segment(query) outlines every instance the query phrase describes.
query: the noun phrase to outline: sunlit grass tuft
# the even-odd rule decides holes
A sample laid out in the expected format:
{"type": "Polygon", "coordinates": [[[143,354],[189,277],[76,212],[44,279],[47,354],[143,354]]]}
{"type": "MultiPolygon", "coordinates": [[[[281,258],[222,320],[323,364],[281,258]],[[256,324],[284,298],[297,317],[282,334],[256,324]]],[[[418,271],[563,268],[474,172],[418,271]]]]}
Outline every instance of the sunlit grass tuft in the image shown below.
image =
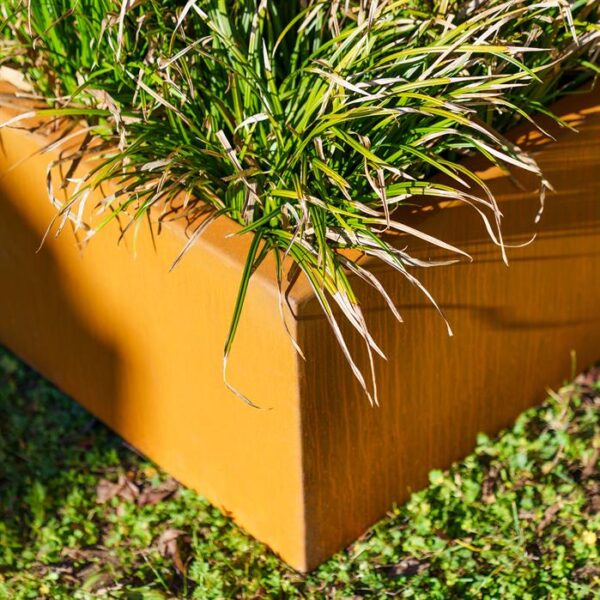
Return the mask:
{"type": "Polygon", "coordinates": [[[2,65],[25,73],[33,91],[50,103],[49,118],[83,118],[87,133],[80,149],[62,157],[60,166],[93,156],[93,166],[75,185],[70,199],[63,203],[50,192],[58,210],[58,227],[70,219],[90,237],[117,215],[126,217],[126,228],[142,223],[151,207],[162,206],[162,218],[185,217],[194,241],[215,218],[225,216],[241,224],[241,233],[253,236],[224,354],[226,366],[250,277],[268,254],[274,255],[282,287],[299,269],[308,280],[357,379],[372,402],[378,401],[372,367],[370,382],[354,363],[338,320],[340,312],[361,335],[373,366],[374,354],[383,354],[369,332],[351,281],[356,276],[379,291],[397,317],[401,317],[374,274],[356,256],[371,257],[398,271],[432,299],[416,277],[414,267],[432,266],[391,245],[385,233],[414,236],[463,258],[466,253],[395,218],[396,208],[428,197],[456,200],[472,206],[505,260],[500,208],[484,182],[461,162],[466,155],[478,154],[506,169],[531,171],[539,178],[541,198],[548,185],[534,160],[501,134],[518,120],[546,110],[553,100],[596,74],[599,48],[598,4],[593,0],[440,2],[390,1],[328,1],[270,2],[266,0],[138,1],[94,0],[7,1],[2,6],[2,65]],[[116,187],[84,222],[82,217],[89,193],[110,180],[116,187]]]}

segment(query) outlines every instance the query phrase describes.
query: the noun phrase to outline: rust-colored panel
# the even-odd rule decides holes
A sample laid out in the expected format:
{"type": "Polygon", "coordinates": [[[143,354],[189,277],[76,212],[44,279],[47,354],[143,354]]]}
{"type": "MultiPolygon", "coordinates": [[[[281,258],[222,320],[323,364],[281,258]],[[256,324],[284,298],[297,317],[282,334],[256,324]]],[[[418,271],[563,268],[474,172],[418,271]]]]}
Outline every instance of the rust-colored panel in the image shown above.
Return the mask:
{"type": "Polygon", "coordinates": [[[245,256],[246,238],[225,238],[237,229],[227,221],[216,222],[171,274],[169,268],[185,242],[180,228],[166,229],[157,239],[156,252],[146,227],[142,227],[134,249],[132,236],[118,246],[116,224],[99,233],[82,253],[67,227],[59,237],[49,237],[39,254],[35,252],[54,213],[45,190],[46,155],[19,162],[40,148],[42,141],[21,131],[6,129],[1,132],[0,178],[0,340],[183,483],[194,488],[225,509],[250,532],[276,549],[284,559],[301,569],[305,567],[304,528],[297,356],[279,320],[277,288],[267,265],[251,284],[246,306],[229,365],[229,380],[265,410],[253,410],[225,388],[222,377],[222,355],[245,256]]]}
{"type": "MultiPolygon", "coordinates": [[[[169,227],[157,239],[157,252],[143,227],[134,249],[132,236],[117,246],[118,230],[108,227],[81,253],[68,230],[34,253],[53,214],[45,192],[46,154],[20,163],[44,142],[21,131],[2,130],[0,197],[0,341],[6,344],[185,484],[203,493],[299,570],[310,569],[356,537],[395,503],[425,484],[427,472],[462,457],[472,448],[477,431],[494,433],[511,422],[520,411],[542,399],[545,385],[556,385],[569,374],[569,350],[576,350],[581,367],[600,356],[600,257],[600,112],[598,98],[579,96],[559,105],[559,112],[577,122],[582,133],[557,132],[558,142],[540,145],[538,158],[558,192],[550,196],[534,245],[509,251],[510,267],[504,267],[472,210],[449,206],[405,215],[431,232],[470,250],[475,262],[417,272],[441,304],[456,334],[452,339],[426,299],[400,277],[381,268],[378,273],[404,314],[406,324],[398,324],[370,290],[361,290],[366,315],[390,360],[377,365],[381,407],[371,408],[355,382],[305,282],[299,280],[288,298],[299,321],[289,321],[307,352],[308,362],[299,361],[279,320],[273,265],[268,260],[252,283],[230,366],[230,380],[266,410],[251,410],[224,387],[221,376],[222,352],[248,239],[225,237],[239,228],[228,222],[216,222],[172,273],[167,270],[185,240],[181,228],[169,227]]],[[[538,207],[536,194],[517,189],[509,178],[492,168],[483,173],[502,203],[508,242],[529,239],[538,207]]],[[[436,256],[431,250],[414,244],[413,250],[423,257],[436,256]]],[[[358,356],[361,343],[347,331],[358,356]]],[[[541,141],[528,135],[528,144],[541,141]]]]}
{"type": "MultiPolygon", "coordinates": [[[[570,350],[575,350],[580,369],[600,358],[600,106],[581,96],[559,104],[557,109],[578,125],[580,133],[553,128],[558,141],[541,146],[535,155],[557,194],[549,194],[540,226],[533,225],[540,201],[532,180],[521,178],[525,191],[495,168],[483,173],[500,201],[505,217],[504,230],[507,243],[525,242],[537,231],[537,238],[531,246],[509,249],[509,267],[502,264],[499,250],[490,243],[480,220],[469,207],[443,208],[410,216],[430,233],[471,252],[475,261],[415,272],[441,306],[455,333],[449,338],[444,323],[421,293],[399,276],[380,268],[377,273],[406,321],[399,325],[370,290],[359,286],[368,323],[389,359],[376,363],[381,407],[370,408],[318,313],[316,302],[306,295],[299,329],[301,342],[307,353],[302,393],[303,444],[307,507],[307,546],[312,554],[309,563],[313,566],[356,538],[392,506],[426,485],[428,470],[447,467],[470,452],[480,431],[492,434],[509,425],[521,411],[543,400],[546,387],[560,385],[570,374],[570,350]]],[[[442,256],[404,238],[422,258],[442,256]]],[[[361,340],[346,327],[355,354],[361,355],[361,340]]]]}

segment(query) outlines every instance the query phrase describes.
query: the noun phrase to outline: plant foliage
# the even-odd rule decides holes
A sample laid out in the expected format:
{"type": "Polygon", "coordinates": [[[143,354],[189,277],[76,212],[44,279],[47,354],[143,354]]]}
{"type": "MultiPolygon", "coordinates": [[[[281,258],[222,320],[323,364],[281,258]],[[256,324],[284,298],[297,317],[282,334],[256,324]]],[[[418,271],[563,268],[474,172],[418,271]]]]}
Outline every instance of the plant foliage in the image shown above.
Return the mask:
{"type": "Polygon", "coordinates": [[[250,277],[269,253],[274,256],[281,287],[301,272],[307,278],[356,376],[371,400],[376,401],[376,381],[369,382],[353,361],[339,321],[341,315],[361,334],[373,365],[373,354],[383,354],[370,334],[352,285],[358,277],[379,291],[397,317],[401,317],[369,266],[379,260],[428,294],[415,274],[415,267],[439,265],[413,257],[394,240],[416,237],[464,258],[467,253],[404,223],[396,209],[425,197],[460,201],[473,207],[506,260],[501,230],[501,212],[488,186],[462,163],[465,156],[476,154],[504,168],[529,171],[539,176],[541,199],[548,185],[534,160],[501,134],[519,119],[527,119],[598,71],[599,11],[596,0],[475,0],[466,2],[398,0],[303,0],[280,2],[265,0],[120,0],[6,0],[0,9],[1,66],[16,79],[14,68],[25,74],[34,94],[48,102],[38,113],[57,120],[77,118],[86,124],[63,138],[82,142],[51,166],[51,170],[85,158],[93,165],[74,183],[67,201],[59,200],[51,184],[48,191],[58,210],[59,230],[69,219],[89,237],[118,215],[126,219],[125,231],[141,222],[154,206],[158,219],[187,218],[191,234],[184,253],[214,219],[224,216],[240,223],[240,234],[253,236],[225,350],[225,365],[234,338],[250,277]],[[109,181],[113,185],[98,206],[85,207],[91,192],[109,181]]]}

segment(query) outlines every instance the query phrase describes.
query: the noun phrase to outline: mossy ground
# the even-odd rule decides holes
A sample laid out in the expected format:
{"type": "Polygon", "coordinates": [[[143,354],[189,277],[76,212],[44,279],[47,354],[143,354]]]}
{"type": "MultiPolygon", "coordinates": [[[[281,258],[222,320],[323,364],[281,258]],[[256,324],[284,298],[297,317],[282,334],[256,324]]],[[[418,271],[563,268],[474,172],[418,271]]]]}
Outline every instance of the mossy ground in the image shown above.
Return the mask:
{"type": "Polygon", "coordinates": [[[557,392],[542,406],[524,413],[512,428],[494,441],[480,435],[475,452],[447,473],[431,472],[430,487],[414,496],[354,544],[306,577],[294,572],[199,496],[177,485],[151,463],[139,456],[86,412],[6,351],[0,351],[0,598],[140,598],[388,598],[589,598],[600,597],[600,374],[593,370],[557,392]]]}

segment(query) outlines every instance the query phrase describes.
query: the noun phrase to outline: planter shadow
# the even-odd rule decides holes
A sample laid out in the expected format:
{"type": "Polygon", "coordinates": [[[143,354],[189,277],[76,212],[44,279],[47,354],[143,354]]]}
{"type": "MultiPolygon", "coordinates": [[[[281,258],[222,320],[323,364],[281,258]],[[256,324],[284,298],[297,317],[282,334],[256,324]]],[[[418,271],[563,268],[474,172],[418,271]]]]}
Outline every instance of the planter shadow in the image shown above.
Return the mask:
{"type": "MultiPolygon", "coordinates": [[[[73,298],[74,291],[65,278],[60,259],[48,245],[36,254],[40,241],[39,231],[22,211],[29,189],[27,180],[0,193],[0,274],[3,284],[0,300],[0,340],[37,370],[54,377],[64,390],[86,390],[86,398],[90,405],[98,408],[108,421],[117,418],[121,361],[115,348],[107,339],[89,326],[73,298]],[[86,348],[87,361],[79,362],[77,348],[86,348]]],[[[85,452],[84,448],[61,453],[61,448],[83,440],[86,432],[72,430],[73,435],[66,439],[49,435],[40,440],[31,439],[30,423],[36,418],[35,402],[29,398],[26,410],[16,418],[14,413],[23,407],[6,404],[3,396],[0,405],[0,439],[4,428],[11,425],[21,426],[23,447],[7,445],[16,439],[16,432],[11,430],[8,439],[0,440],[0,511],[3,525],[9,530],[15,530],[21,539],[33,538],[40,519],[48,516],[43,507],[47,504],[41,496],[65,467],[74,469],[73,458],[85,452]]],[[[44,415],[47,427],[53,427],[55,419],[73,416],[72,412],[64,411],[44,415]]],[[[79,415],[78,422],[93,424],[89,417],[79,415]]],[[[60,506],[64,498],[52,497],[53,506],[60,506]]],[[[45,391],[54,399],[54,392],[49,385],[45,391]]],[[[57,428],[63,432],[68,429],[63,422],[57,428]]],[[[52,403],[44,398],[41,403],[46,406],[52,403]]],[[[8,375],[0,371],[0,379],[8,375]]]]}
{"type": "Polygon", "coordinates": [[[52,375],[57,373],[55,383],[68,393],[87,388],[86,399],[107,420],[118,418],[118,401],[122,362],[116,347],[102,331],[91,326],[76,299],[77,292],[64,269],[59,255],[50,243],[37,252],[41,240],[39,228],[23,208],[27,206],[32,190],[27,179],[11,183],[9,187],[0,186],[0,277],[3,282],[3,291],[0,295],[0,343],[4,344],[34,368],[52,380],[52,375]],[[85,347],[87,361],[80,362],[78,352],[79,347],[85,347]]]}
{"type": "Polygon", "coordinates": [[[107,433],[95,418],[79,405],[67,398],[50,383],[28,368],[18,364],[18,360],[0,345],[0,527],[2,531],[2,552],[0,556],[0,573],[10,570],[13,557],[39,539],[40,529],[47,527],[52,528],[61,518],[65,506],[72,502],[73,482],[77,482],[83,493],[89,493],[89,503],[93,504],[96,497],[94,490],[97,474],[90,471],[89,453],[106,458],[122,449],[122,442],[115,436],[107,433]]]}

